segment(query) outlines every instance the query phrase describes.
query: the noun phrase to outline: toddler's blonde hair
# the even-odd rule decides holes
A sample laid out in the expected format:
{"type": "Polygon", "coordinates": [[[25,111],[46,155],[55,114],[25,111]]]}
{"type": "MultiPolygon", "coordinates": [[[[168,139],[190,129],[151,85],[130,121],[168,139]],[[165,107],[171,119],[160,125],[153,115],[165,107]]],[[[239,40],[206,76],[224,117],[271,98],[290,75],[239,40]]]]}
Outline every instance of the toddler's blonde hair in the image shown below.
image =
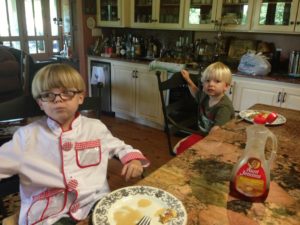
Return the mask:
{"type": "Polygon", "coordinates": [[[32,84],[32,94],[35,99],[39,98],[42,93],[50,90],[54,88],[73,89],[84,92],[86,91],[85,83],[82,77],[74,68],[69,65],[65,64],[56,63],[54,64],[50,64],[42,68],[38,71],[34,77],[32,84]]]}
{"type": "Polygon", "coordinates": [[[230,86],[232,78],[232,74],[228,66],[227,66],[221,62],[216,62],[211,64],[203,71],[201,78],[201,82],[203,83],[207,80],[208,80],[214,79],[223,81],[230,86]]]}

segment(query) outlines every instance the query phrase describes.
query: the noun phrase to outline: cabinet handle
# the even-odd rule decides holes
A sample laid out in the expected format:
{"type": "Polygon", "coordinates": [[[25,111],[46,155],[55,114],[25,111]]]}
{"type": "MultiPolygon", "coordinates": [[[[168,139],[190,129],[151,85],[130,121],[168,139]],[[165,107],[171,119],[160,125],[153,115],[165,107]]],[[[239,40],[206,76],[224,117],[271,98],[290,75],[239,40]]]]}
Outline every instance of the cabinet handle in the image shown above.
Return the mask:
{"type": "Polygon", "coordinates": [[[280,102],[284,103],[286,98],[286,92],[284,92],[282,97],[282,101],[280,102]]]}
{"type": "Polygon", "coordinates": [[[293,25],[294,25],[294,21],[290,21],[290,24],[293,25]]]}
{"type": "Polygon", "coordinates": [[[281,98],[281,92],[279,92],[278,95],[277,102],[280,102],[281,100],[280,96],[281,98]]]}
{"type": "Polygon", "coordinates": [[[138,71],[137,70],[133,70],[132,73],[132,77],[134,78],[138,78],[137,73],[138,71]]]}
{"type": "Polygon", "coordinates": [[[297,20],[296,25],[300,25],[300,21],[298,21],[297,20]]]}
{"type": "Polygon", "coordinates": [[[151,19],[150,22],[157,22],[157,19],[151,19]]]}

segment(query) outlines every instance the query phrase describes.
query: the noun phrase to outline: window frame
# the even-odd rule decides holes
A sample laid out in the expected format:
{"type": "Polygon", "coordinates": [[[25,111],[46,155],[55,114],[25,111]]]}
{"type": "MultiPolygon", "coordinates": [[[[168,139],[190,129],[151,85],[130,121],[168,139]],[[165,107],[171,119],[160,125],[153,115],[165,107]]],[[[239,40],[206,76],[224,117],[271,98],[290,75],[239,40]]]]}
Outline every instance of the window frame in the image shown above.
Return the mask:
{"type": "MultiPolygon", "coordinates": [[[[63,26],[58,25],[58,35],[52,36],[51,31],[51,24],[53,23],[53,19],[50,19],[50,13],[49,0],[45,1],[46,0],[41,0],[42,14],[43,19],[44,33],[42,36],[32,35],[27,35],[27,31],[25,11],[25,5],[24,1],[16,0],[16,7],[18,18],[17,18],[19,29],[19,36],[11,36],[10,29],[8,36],[0,36],[0,41],[5,42],[10,42],[10,47],[14,47],[11,42],[16,41],[20,42],[20,49],[28,53],[29,53],[29,45],[29,41],[34,41],[43,40],[45,45],[45,53],[30,53],[31,56],[36,60],[45,60],[51,58],[55,54],[59,54],[59,52],[53,52],[53,40],[57,40],[59,44],[59,49],[61,50],[63,46],[63,41],[64,33],[63,26]]],[[[56,0],[57,10],[57,14],[58,18],[62,18],[62,5],[60,4],[64,1],[56,0]]],[[[6,8],[8,21],[10,16],[8,13],[8,8],[6,8]]],[[[7,5],[9,0],[5,0],[7,5]]]]}

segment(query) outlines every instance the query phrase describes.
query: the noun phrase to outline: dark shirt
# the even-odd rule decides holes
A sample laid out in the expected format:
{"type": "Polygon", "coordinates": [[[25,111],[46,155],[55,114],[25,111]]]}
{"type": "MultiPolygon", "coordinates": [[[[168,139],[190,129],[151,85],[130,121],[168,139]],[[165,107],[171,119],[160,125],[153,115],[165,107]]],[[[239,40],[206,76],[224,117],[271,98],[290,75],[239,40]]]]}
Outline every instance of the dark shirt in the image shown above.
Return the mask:
{"type": "Polygon", "coordinates": [[[203,92],[199,91],[196,97],[196,101],[198,102],[198,126],[201,132],[205,135],[207,135],[213,126],[221,126],[223,125],[233,118],[234,118],[234,109],[232,103],[232,101],[227,97],[229,96],[225,95],[221,98],[219,102],[211,107],[209,107],[209,96],[203,92]]]}

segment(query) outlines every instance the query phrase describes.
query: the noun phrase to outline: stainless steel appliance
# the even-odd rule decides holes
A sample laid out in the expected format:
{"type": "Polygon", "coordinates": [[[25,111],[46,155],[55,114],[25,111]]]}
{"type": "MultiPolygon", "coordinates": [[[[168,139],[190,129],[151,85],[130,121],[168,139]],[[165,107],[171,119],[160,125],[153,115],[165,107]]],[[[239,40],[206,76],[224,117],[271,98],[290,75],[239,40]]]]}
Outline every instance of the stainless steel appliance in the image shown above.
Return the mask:
{"type": "Polygon", "coordinates": [[[296,77],[300,77],[300,51],[293,51],[290,53],[289,64],[289,70],[288,72],[289,76],[296,77]]]}

